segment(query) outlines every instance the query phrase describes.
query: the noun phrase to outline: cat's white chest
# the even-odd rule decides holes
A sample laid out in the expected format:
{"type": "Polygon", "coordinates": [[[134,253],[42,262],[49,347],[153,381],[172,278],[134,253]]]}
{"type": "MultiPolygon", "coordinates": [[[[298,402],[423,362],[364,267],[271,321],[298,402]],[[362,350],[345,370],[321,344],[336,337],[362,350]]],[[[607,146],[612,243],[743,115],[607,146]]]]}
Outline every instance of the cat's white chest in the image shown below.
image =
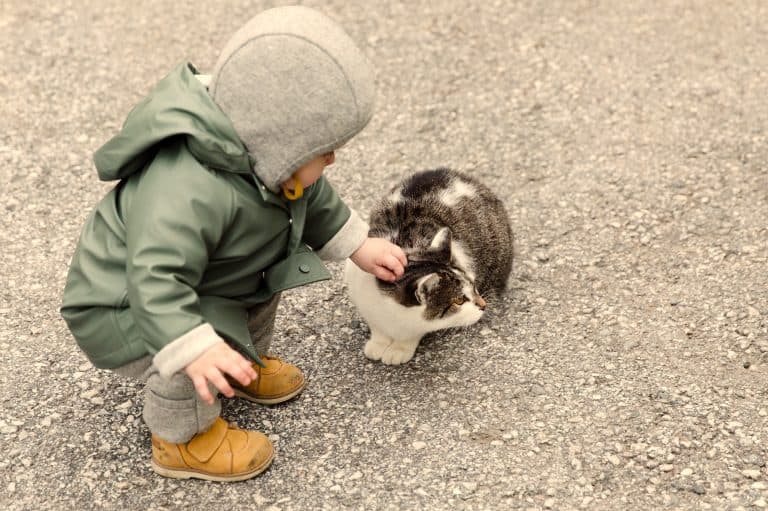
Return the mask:
{"type": "Polygon", "coordinates": [[[374,276],[365,272],[348,260],[345,269],[345,280],[350,298],[372,330],[375,329],[395,340],[413,340],[417,342],[422,336],[434,328],[423,318],[424,306],[405,307],[380,291],[374,276]]]}
{"type": "Polygon", "coordinates": [[[350,299],[370,328],[371,336],[364,349],[365,356],[374,360],[380,360],[387,364],[401,364],[411,359],[422,336],[435,328],[423,318],[424,306],[404,307],[380,291],[374,276],[359,269],[355,264],[348,260],[345,267],[344,277],[350,299]]]}

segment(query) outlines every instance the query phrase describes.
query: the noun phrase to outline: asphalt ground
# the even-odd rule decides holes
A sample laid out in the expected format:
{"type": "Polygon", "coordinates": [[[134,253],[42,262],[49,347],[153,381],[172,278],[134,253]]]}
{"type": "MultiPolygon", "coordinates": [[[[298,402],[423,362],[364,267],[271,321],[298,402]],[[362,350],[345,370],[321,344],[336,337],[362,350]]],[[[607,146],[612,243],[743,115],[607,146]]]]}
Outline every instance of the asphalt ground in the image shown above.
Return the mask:
{"type": "Polygon", "coordinates": [[[234,400],[225,405],[225,418],[270,434],[279,452],[273,467],[259,478],[236,484],[168,480],[151,472],[149,433],[141,421],[142,385],[92,368],[78,351],[57,311],[67,268],[82,221],[110,185],[97,182],[90,155],[117,130],[130,108],[179,61],[189,60],[205,72],[230,34],[269,2],[7,0],[0,5],[0,503],[1,509],[763,509],[768,507],[768,105],[768,4],[761,1],[553,1],[309,2],[340,22],[375,63],[379,96],[377,115],[367,129],[341,151],[328,175],[349,204],[363,213],[398,179],[417,170],[446,165],[473,174],[497,191],[508,209],[516,236],[517,255],[510,293],[490,305],[485,319],[469,329],[429,336],[407,366],[389,367],[366,360],[361,351],[368,331],[346,297],[338,263],[331,266],[335,281],[287,293],[279,314],[274,352],[302,366],[312,383],[297,401],[271,408],[256,408],[234,400]]]}

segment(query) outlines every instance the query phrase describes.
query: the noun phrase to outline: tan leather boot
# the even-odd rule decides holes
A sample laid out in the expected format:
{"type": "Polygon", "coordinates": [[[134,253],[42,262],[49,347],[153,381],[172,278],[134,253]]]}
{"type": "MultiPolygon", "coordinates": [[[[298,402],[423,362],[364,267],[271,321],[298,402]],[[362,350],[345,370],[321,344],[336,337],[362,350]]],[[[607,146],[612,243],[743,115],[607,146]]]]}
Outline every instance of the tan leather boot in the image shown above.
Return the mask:
{"type": "Polygon", "coordinates": [[[306,385],[306,379],[300,369],[294,365],[283,362],[278,358],[265,355],[261,359],[267,366],[263,368],[253,363],[253,367],[259,377],[246,387],[230,379],[235,395],[256,403],[269,405],[283,402],[291,399],[303,391],[306,385]]]}
{"type": "Polygon", "coordinates": [[[261,473],[268,468],[274,457],[274,449],[269,439],[260,432],[242,430],[218,417],[207,431],[197,434],[188,443],[178,444],[167,442],[154,435],[152,437],[152,469],[162,476],[181,479],[196,478],[214,481],[239,481],[251,478],[261,473]]]}

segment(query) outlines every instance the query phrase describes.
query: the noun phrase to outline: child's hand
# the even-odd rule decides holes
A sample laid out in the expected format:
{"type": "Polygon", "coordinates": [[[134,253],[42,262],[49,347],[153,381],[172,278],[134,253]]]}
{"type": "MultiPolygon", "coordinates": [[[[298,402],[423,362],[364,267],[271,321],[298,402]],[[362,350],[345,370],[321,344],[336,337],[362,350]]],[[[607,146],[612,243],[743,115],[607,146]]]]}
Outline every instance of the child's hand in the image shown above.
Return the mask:
{"type": "Polygon", "coordinates": [[[192,380],[195,388],[202,399],[209,404],[213,404],[214,398],[211,394],[208,386],[208,382],[212,383],[221,393],[230,398],[235,395],[224,374],[229,374],[242,385],[248,385],[258,377],[250,361],[229,346],[226,342],[222,341],[214,345],[185,367],[184,371],[192,380]]]}
{"type": "Polygon", "coordinates": [[[403,275],[407,260],[406,255],[400,247],[382,238],[367,238],[365,242],[354,252],[350,258],[353,262],[363,270],[374,275],[378,278],[382,280],[391,282],[403,275]]]}

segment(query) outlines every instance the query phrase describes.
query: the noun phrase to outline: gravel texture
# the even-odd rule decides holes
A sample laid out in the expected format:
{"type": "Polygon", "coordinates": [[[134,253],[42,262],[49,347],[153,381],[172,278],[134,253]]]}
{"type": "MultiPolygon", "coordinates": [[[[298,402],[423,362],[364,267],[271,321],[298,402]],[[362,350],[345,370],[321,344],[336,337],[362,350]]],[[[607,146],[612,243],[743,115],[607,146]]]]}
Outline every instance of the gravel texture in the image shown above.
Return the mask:
{"type": "Polygon", "coordinates": [[[42,509],[697,509],[760,510],[768,507],[768,6],[762,1],[553,1],[310,2],[341,22],[376,64],[379,93],[378,111],[369,128],[340,152],[329,176],[351,205],[365,213],[393,182],[415,170],[446,165],[475,174],[500,193],[507,205],[517,237],[517,258],[510,293],[474,328],[427,337],[410,364],[392,368],[365,360],[361,350],[368,331],[346,297],[341,279],[287,294],[279,316],[275,352],[303,367],[312,384],[296,402],[259,409],[234,400],[226,405],[225,418],[269,433],[279,449],[273,468],[254,480],[232,485],[163,479],[151,472],[149,435],[141,420],[142,385],[93,369],[76,349],[57,310],[68,262],[85,215],[110,185],[97,182],[90,156],[119,126],[131,106],[177,62],[187,58],[206,71],[231,32],[270,2],[5,0],[0,11],[0,248],[0,509],[42,509]]]}

